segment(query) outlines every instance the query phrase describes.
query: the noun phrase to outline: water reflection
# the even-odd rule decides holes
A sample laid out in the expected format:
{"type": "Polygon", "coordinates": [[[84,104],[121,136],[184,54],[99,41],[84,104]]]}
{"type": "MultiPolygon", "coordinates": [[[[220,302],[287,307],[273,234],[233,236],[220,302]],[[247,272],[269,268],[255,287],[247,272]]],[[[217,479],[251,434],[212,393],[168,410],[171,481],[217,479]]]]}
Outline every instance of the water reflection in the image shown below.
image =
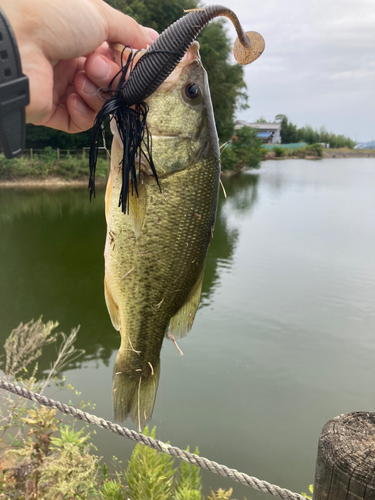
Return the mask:
{"type": "MultiPolygon", "coordinates": [[[[97,359],[108,365],[111,354],[119,349],[120,337],[112,327],[104,301],[103,290],[104,263],[103,252],[106,229],[104,215],[104,189],[98,189],[96,200],[89,204],[86,188],[40,189],[0,189],[0,312],[2,320],[0,327],[0,342],[4,343],[11,330],[21,323],[43,315],[45,320],[51,319],[59,321],[61,330],[68,333],[73,326],[82,325],[75,346],[86,351],[85,356],[67,368],[74,368],[88,361],[97,359]]],[[[239,217],[251,209],[257,198],[258,175],[241,175],[224,180],[227,197],[226,201],[221,193],[214,235],[207,258],[202,297],[202,305],[210,305],[210,298],[218,283],[221,268],[230,266],[239,231],[228,226],[227,216],[228,210],[239,217]]],[[[55,347],[47,347],[39,364],[41,369],[47,369],[55,347]]]]}
{"type": "MultiPolygon", "coordinates": [[[[209,250],[204,289],[209,306],[200,310],[192,332],[181,344],[184,356],[180,357],[172,343],[164,341],[161,380],[152,424],[157,426],[157,437],[182,448],[199,445],[202,455],[299,492],[305,490],[315,466],[317,440],[323,424],[336,415],[349,411],[374,411],[375,307],[375,276],[374,259],[375,237],[375,159],[327,160],[319,162],[291,160],[266,163],[255,176],[224,180],[229,197],[225,202],[221,197],[214,239],[209,250]]],[[[111,421],[113,417],[110,399],[112,368],[120,340],[109,319],[103,296],[103,252],[105,236],[102,192],[90,205],[86,190],[71,190],[40,192],[43,202],[31,192],[0,191],[0,330],[3,341],[15,325],[44,313],[44,319],[58,319],[64,332],[81,323],[78,344],[87,350],[86,361],[67,374],[67,380],[82,391],[82,398],[97,403],[95,413],[111,421]]],[[[94,442],[108,464],[114,455],[126,463],[133,448],[115,435],[99,431],[94,442]]],[[[208,473],[204,480],[206,497],[210,488],[231,488],[231,483],[208,473]]],[[[235,498],[258,499],[258,494],[238,485],[234,493],[235,498]]],[[[53,348],[42,360],[45,369],[56,353],[53,348]]],[[[69,390],[53,396],[65,402],[72,396],[69,390]]]]}
{"type": "Polygon", "coordinates": [[[258,197],[258,188],[259,176],[252,174],[245,174],[225,178],[223,182],[227,197],[225,200],[221,191],[214,234],[207,256],[200,308],[210,304],[210,298],[218,283],[221,268],[227,268],[231,266],[234,252],[238,238],[239,232],[237,228],[229,224],[227,214],[230,213],[236,217],[241,217],[251,210],[258,197]]]}
{"type": "MultiPolygon", "coordinates": [[[[58,319],[62,330],[68,332],[74,326],[81,324],[81,329],[77,344],[86,350],[86,359],[101,358],[107,361],[112,349],[103,348],[100,340],[105,331],[108,339],[108,329],[105,306],[103,304],[103,261],[102,256],[105,234],[105,224],[103,210],[103,200],[104,192],[100,191],[95,202],[90,204],[88,200],[87,189],[41,189],[4,189],[0,191],[0,275],[1,279],[0,296],[0,309],[2,321],[0,327],[0,337],[3,342],[11,330],[21,322],[26,322],[43,314],[45,319],[58,319]]],[[[50,353],[46,352],[41,362],[42,368],[47,368],[50,353]]],[[[113,349],[117,337],[113,335],[113,349]]]]}

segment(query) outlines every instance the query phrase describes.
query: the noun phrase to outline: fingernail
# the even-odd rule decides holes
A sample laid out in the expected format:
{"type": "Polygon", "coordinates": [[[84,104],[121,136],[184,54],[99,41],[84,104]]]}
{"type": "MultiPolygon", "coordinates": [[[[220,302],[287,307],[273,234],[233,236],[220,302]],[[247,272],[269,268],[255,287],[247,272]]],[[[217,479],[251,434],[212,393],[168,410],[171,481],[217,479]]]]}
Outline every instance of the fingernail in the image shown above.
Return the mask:
{"type": "Polygon", "coordinates": [[[146,27],[143,27],[145,33],[149,38],[152,44],[158,37],[160,35],[154,29],[146,27]]]}
{"type": "Polygon", "coordinates": [[[77,112],[81,114],[83,114],[87,112],[87,107],[85,103],[83,102],[81,98],[77,97],[75,100],[74,106],[77,112]]]}
{"type": "Polygon", "coordinates": [[[87,95],[92,96],[96,95],[98,88],[96,85],[87,78],[84,78],[82,86],[82,92],[83,92],[87,95]]]}
{"type": "Polygon", "coordinates": [[[107,61],[101,57],[97,57],[93,63],[91,69],[91,73],[94,78],[99,80],[103,80],[107,79],[110,75],[111,68],[107,61]]]}

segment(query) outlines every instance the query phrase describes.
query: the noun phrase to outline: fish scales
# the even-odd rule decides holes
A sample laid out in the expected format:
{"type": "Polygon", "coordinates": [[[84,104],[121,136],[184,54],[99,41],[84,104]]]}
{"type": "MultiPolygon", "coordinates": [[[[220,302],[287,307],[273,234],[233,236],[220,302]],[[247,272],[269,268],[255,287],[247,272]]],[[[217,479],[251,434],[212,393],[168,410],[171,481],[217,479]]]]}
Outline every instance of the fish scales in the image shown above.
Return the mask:
{"type": "MultiPolygon", "coordinates": [[[[113,384],[115,419],[122,420],[129,416],[142,424],[151,418],[160,372],[160,350],[169,325],[183,335],[191,328],[198,304],[206,254],[212,235],[215,220],[220,170],[218,146],[211,105],[206,99],[199,108],[192,108],[192,124],[181,125],[179,134],[162,136],[153,141],[153,159],[160,179],[161,193],[154,178],[147,174],[147,165],[143,165],[138,198],[130,196],[129,216],[123,214],[118,204],[122,181],[121,161],[122,149],[115,136],[112,147],[112,165],[106,195],[107,236],[105,250],[105,291],[107,305],[114,325],[121,333],[121,345],[115,365],[113,384]],[[185,323],[181,328],[178,321],[185,323]]],[[[185,81],[202,79],[202,68],[197,62],[196,45],[183,69],[179,68],[177,82],[171,87],[167,84],[159,95],[150,97],[149,126],[164,129],[178,127],[172,122],[189,119],[185,102],[181,107],[174,104],[185,81]],[[174,116],[166,122],[165,117],[173,108],[174,116]]]]}
{"type": "Polygon", "coordinates": [[[191,290],[203,269],[206,253],[215,219],[215,214],[210,199],[217,194],[217,176],[210,168],[206,168],[208,162],[201,162],[195,168],[176,173],[163,181],[163,194],[166,200],[161,196],[156,183],[149,183],[147,189],[151,191],[142,233],[137,241],[130,223],[117,208],[122,179],[121,172],[113,182],[111,203],[115,205],[114,210],[110,210],[108,228],[122,226],[121,231],[112,238],[107,238],[106,249],[106,272],[114,276],[111,287],[113,297],[126,296],[126,301],[119,314],[122,338],[122,348],[131,348],[127,343],[129,337],[135,350],[141,350],[145,357],[134,356],[134,362],[148,368],[148,360],[152,363],[159,358],[160,348],[169,321],[187,299],[191,290]],[[186,183],[183,207],[181,205],[180,194],[176,192],[175,184],[186,183]],[[146,335],[154,332],[155,324],[162,325],[158,335],[146,335]],[[121,252],[112,252],[113,246],[119,247],[127,257],[123,260],[121,252]],[[122,280],[121,277],[134,267],[134,271],[122,280]],[[201,214],[199,218],[194,214],[201,214]]]}

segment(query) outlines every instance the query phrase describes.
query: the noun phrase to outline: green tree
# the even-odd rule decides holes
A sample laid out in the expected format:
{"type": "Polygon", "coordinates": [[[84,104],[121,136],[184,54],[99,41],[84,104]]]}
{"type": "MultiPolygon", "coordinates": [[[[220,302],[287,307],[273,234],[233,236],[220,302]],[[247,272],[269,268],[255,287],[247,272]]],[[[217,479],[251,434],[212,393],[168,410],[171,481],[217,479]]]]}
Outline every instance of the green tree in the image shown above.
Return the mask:
{"type": "Polygon", "coordinates": [[[42,126],[36,126],[32,124],[26,124],[26,142],[25,146],[28,150],[29,148],[38,149],[43,149],[49,146],[53,148],[70,149],[79,149],[83,147],[87,147],[90,143],[92,134],[91,130],[76,134],[71,134],[57,130],[42,126]]]}
{"type": "Polygon", "coordinates": [[[221,157],[222,169],[224,170],[239,171],[244,167],[255,168],[259,168],[262,157],[261,146],[262,148],[262,142],[257,137],[258,130],[247,127],[242,127],[236,131],[236,135],[232,139],[231,143],[222,151],[221,157]]]}
{"type": "Polygon", "coordinates": [[[288,144],[296,142],[298,142],[297,127],[296,125],[288,121],[288,119],[285,115],[281,114],[280,114],[275,117],[275,121],[280,121],[281,125],[281,130],[280,132],[282,144],[288,144]]]}
{"type": "Polygon", "coordinates": [[[280,114],[275,117],[275,120],[281,122],[281,136],[282,144],[288,144],[296,142],[305,142],[309,144],[324,143],[329,144],[331,148],[347,147],[352,148],[355,146],[355,141],[343,135],[337,135],[327,131],[323,126],[319,129],[313,129],[311,125],[306,125],[303,127],[299,128],[294,124],[288,121],[287,115],[280,114]]]}

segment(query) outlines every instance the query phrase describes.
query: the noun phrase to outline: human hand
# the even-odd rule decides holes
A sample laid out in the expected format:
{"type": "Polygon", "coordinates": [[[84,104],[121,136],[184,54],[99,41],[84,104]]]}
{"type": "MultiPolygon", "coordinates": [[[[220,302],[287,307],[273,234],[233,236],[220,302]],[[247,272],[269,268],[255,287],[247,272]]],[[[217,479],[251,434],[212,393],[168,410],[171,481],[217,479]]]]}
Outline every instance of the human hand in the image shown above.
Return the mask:
{"type": "Polygon", "coordinates": [[[26,108],[26,121],[38,125],[42,125],[72,133],[81,132],[92,127],[96,114],[104,103],[97,98],[96,91],[101,87],[106,87],[120,68],[113,60],[107,42],[118,42],[136,49],[145,48],[153,42],[158,36],[154,30],[142,27],[131,18],[114,9],[102,0],[0,0],[2,7],[10,22],[15,33],[21,58],[23,73],[29,77],[30,87],[30,103],[26,108]]]}

